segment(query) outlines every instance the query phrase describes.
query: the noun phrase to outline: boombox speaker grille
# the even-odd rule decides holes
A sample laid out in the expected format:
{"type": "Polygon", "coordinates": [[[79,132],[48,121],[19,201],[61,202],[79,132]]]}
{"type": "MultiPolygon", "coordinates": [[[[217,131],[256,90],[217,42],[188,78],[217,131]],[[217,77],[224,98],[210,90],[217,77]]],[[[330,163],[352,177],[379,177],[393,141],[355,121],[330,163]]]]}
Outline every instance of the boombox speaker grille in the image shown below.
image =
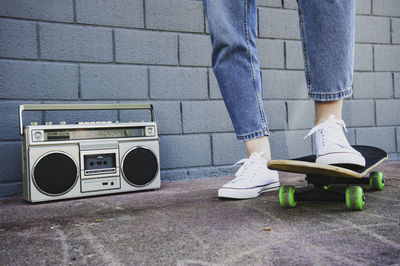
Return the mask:
{"type": "Polygon", "coordinates": [[[78,178],[78,174],[77,167],[72,158],[65,154],[56,152],[45,155],[40,159],[35,166],[33,176],[35,184],[39,190],[46,194],[51,195],[59,195],[64,194],[70,190],[75,184],[78,178]]]}
{"type": "Polygon", "coordinates": [[[123,174],[128,183],[135,186],[143,186],[151,182],[156,176],[158,169],[158,164],[157,159],[153,152],[146,148],[140,147],[136,147],[130,150],[125,156],[123,162],[123,174]]]}

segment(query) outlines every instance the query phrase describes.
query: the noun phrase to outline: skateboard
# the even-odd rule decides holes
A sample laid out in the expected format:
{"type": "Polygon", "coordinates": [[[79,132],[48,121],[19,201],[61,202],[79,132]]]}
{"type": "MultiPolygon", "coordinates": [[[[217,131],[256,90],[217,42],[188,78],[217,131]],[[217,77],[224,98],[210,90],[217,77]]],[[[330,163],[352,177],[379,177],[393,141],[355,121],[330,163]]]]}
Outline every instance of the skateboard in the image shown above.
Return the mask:
{"type": "Polygon", "coordinates": [[[351,146],[361,153],[364,157],[366,161],[365,167],[347,164],[327,165],[315,163],[316,156],[312,155],[294,159],[282,160],[271,160],[267,163],[269,169],[287,172],[299,173],[306,174],[305,178],[309,186],[297,189],[293,186],[281,186],[279,193],[279,199],[281,207],[290,208],[296,207],[298,201],[334,201],[345,202],[348,209],[353,210],[363,210],[365,203],[363,188],[357,185],[365,184],[369,184],[371,191],[379,191],[383,190],[385,180],[382,172],[370,172],[378,165],[388,158],[387,152],[377,147],[358,145],[351,146]],[[339,191],[330,185],[340,184],[349,185],[344,191],[339,191]]]}

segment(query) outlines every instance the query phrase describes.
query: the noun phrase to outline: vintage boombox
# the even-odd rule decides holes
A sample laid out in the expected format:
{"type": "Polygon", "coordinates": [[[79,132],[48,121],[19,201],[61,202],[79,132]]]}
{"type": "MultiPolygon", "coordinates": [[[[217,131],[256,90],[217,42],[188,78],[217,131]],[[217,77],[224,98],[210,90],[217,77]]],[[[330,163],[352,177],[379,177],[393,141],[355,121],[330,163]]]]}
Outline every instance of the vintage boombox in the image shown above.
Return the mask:
{"type": "Polygon", "coordinates": [[[152,104],[32,104],[19,106],[20,133],[22,137],[23,185],[24,199],[30,202],[37,202],[115,193],[154,189],[160,188],[159,142],[152,104]],[[98,110],[126,110],[147,109],[151,111],[151,122],[120,122],[102,121],[80,122],[73,124],[62,122],[55,124],[47,123],[41,126],[34,122],[24,127],[22,115],[23,111],[98,110]]]}

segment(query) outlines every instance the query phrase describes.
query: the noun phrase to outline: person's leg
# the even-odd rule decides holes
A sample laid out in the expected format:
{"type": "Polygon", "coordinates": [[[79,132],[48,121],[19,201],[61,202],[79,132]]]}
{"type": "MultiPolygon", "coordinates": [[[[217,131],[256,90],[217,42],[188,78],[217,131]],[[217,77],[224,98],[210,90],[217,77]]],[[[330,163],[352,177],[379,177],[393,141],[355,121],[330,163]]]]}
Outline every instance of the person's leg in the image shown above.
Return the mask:
{"type": "Polygon", "coordinates": [[[261,82],[260,73],[255,44],[256,34],[257,29],[255,0],[203,0],[209,29],[212,46],[212,67],[220,89],[226,107],[231,119],[238,140],[245,141],[269,135],[268,126],[264,110],[261,93],[261,82]]]}
{"type": "Polygon", "coordinates": [[[315,106],[315,116],[314,125],[317,125],[327,120],[332,113],[334,115],[336,119],[342,119],[342,111],[343,99],[338,99],[340,100],[328,101],[316,101],[314,102],[315,106]]]}
{"type": "Polygon", "coordinates": [[[315,133],[315,141],[317,153],[317,162],[326,164],[349,163],[360,165],[365,165],[365,161],[361,154],[350,146],[342,130],[345,125],[342,120],[342,112],[343,98],[350,96],[352,92],[355,41],[354,37],[355,9],[354,0],[297,0],[298,4],[299,21],[304,60],[306,81],[310,98],[315,101],[315,125],[308,135],[315,133]]]}
{"type": "Polygon", "coordinates": [[[298,0],[298,7],[300,31],[303,51],[305,69],[305,73],[309,96],[313,101],[335,101],[350,96],[352,92],[354,57],[354,23],[355,17],[354,0],[298,0]]]}
{"type": "Polygon", "coordinates": [[[264,156],[269,159],[271,157],[268,139],[268,125],[265,116],[261,93],[261,87],[260,74],[255,43],[257,27],[256,14],[256,6],[254,0],[243,1],[221,0],[217,1],[203,0],[213,48],[212,55],[212,65],[222,95],[227,109],[234,127],[238,140],[244,141],[247,152],[249,156],[255,152],[265,152],[264,156]]]}
{"type": "Polygon", "coordinates": [[[245,164],[237,171],[235,180],[224,185],[218,192],[219,197],[242,198],[256,197],[261,192],[279,188],[279,178],[277,173],[268,169],[266,163],[270,156],[270,152],[268,138],[269,132],[263,105],[260,73],[255,43],[257,31],[257,9],[255,0],[203,0],[212,44],[212,66],[226,107],[231,119],[238,140],[244,142],[250,158],[238,161],[245,164]]]}
{"type": "Polygon", "coordinates": [[[255,152],[260,153],[260,152],[264,152],[262,156],[267,160],[271,160],[271,156],[270,145],[268,136],[266,136],[264,137],[256,138],[245,142],[246,149],[249,156],[255,152]]]}

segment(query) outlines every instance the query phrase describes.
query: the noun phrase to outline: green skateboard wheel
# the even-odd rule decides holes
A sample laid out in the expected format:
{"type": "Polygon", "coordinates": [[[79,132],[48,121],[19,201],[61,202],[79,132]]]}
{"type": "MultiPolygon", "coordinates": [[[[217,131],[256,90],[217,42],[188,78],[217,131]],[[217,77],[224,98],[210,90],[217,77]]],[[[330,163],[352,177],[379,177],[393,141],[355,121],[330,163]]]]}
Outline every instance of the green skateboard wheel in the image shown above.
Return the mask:
{"type": "Polygon", "coordinates": [[[281,186],[280,190],[279,191],[279,201],[281,206],[285,208],[294,208],[297,204],[297,203],[294,198],[295,190],[296,189],[292,186],[281,186]]]}
{"type": "Polygon", "coordinates": [[[383,173],[381,172],[371,172],[369,176],[369,183],[371,190],[378,191],[382,191],[384,187],[385,179],[384,181],[383,173]]]}
{"type": "Polygon", "coordinates": [[[355,210],[359,211],[363,210],[364,205],[365,203],[365,199],[364,195],[363,190],[360,186],[350,186],[346,189],[345,193],[345,197],[346,203],[347,208],[351,210],[355,210]]]}

